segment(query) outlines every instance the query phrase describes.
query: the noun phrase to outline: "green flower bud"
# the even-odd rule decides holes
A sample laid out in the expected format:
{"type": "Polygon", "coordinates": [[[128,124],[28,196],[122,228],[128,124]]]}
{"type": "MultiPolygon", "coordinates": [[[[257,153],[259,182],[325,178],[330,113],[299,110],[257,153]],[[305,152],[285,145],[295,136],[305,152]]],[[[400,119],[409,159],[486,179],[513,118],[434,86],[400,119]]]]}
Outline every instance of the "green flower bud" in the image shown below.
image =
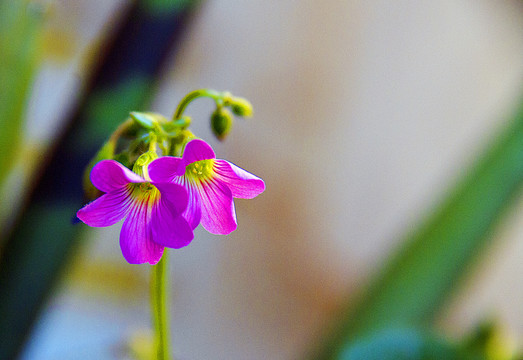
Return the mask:
{"type": "Polygon", "coordinates": [[[220,140],[224,140],[232,128],[233,122],[233,118],[231,113],[226,109],[219,107],[212,113],[211,118],[211,126],[212,130],[216,137],[220,140]]]}
{"type": "Polygon", "coordinates": [[[148,165],[153,161],[158,158],[158,156],[155,151],[148,151],[140,156],[136,161],[133,166],[133,167],[132,171],[141,176],[147,180],[150,181],[148,173],[148,165]]]}
{"type": "Polygon", "coordinates": [[[243,98],[235,97],[231,100],[231,109],[235,115],[243,117],[251,117],[253,114],[253,109],[251,103],[247,100],[243,98]]]}

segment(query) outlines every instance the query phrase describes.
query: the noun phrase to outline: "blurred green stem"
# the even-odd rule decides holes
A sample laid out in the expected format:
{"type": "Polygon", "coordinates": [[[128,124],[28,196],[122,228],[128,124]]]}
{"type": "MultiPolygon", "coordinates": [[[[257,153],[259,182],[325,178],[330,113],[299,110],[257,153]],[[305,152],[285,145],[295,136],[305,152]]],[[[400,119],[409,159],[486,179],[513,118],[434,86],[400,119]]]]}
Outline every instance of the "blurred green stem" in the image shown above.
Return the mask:
{"type": "Polygon", "coordinates": [[[151,288],[151,307],[153,314],[153,318],[155,337],[156,359],[159,360],[169,360],[169,321],[167,309],[167,301],[166,276],[168,260],[168,253],[166,249],[161,259],[157,264],[152,267],[151,288]]]}

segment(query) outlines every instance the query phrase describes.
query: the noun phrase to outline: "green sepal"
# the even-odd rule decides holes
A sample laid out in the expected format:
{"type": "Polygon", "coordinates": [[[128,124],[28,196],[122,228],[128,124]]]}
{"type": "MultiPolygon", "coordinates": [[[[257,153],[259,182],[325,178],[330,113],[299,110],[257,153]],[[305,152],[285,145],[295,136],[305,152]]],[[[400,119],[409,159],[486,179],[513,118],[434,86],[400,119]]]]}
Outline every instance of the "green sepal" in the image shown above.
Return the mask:
{"type": "Polygon", "coordinates": [[[131,112],[130,117],[143,127],[147,129],[153,129],[159,124],[164,123],[167,121],[165,117],[160,114],[148,112],[131,112]]]}
{"type": "Polygon", "coordinates": [[[163,127],[165,131],[170,132],[175,131],[180,129],[184,129],[188,128],[191,123],[191,118],[188,116],[182,116],[181,118],[175,119],[166,123],[165,123],[163,127]]]}

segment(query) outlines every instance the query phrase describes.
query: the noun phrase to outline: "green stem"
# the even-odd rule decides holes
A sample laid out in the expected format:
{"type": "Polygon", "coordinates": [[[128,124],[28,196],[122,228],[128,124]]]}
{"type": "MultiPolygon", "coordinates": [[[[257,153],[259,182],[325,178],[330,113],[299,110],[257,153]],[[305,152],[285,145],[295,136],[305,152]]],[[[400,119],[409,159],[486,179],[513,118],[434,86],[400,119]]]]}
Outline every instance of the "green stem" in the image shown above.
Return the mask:
{"type": "Polygon", "coordinates": [[[219,92],[209,89],[201,89],[190,92],[186,95],[180,102],[177,108],[173,117],[173,120],[179,119],[182,115],[188,105],[194,100],[201,97],[207,97],[211,98],[216,101],[217,105],[221,101],[222,101],[225,96],[230,95],[229,93],[219,92]]]}
{"type": "Polygon", "coordinates": [[[168,260],[168,252],[164,250],[164,254],[158,264],[152,267],[151,288],[151,306],[153,314],[153,321],[155,334],[156,356],[156,360],[169,360],[169,320],[167,310],[167,301],[166,276],[168,260]]]}

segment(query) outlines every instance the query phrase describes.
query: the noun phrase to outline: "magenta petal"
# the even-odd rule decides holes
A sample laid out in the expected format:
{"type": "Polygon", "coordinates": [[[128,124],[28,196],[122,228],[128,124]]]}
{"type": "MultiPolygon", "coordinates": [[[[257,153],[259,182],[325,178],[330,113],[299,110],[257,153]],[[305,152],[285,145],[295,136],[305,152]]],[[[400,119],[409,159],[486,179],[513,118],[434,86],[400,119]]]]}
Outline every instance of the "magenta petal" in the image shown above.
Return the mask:
{"type": "Polygon", "coordinates": [[[153,209],[152,220],[151,227],[154,241],[158,244],[168,247],[177,249],[188,245],[194,237],[193,231],[185,219],[181,215],[177,215],[170,203],[165,201],[160,201],[153,209]]]}
{"type": "Polygon", "coordinates": [[[124,258],[131,264],[140,264],[145,263],[156,264],[160,259],[163,253],[163,247],[152,240],[153,238],[150,221],[151,214],[147,204],[143,203],[134,203],[128,216],[123,224],[120,235],[120,245],[124,258]]]}
{"type": "Polygon", "coordinates": [[[90,176],[91,181],[94,186],[101,191],[108,192],[124,187],[127,183],[137,183],[145,181],[141,177],[114,160],[102,160],[95,165],[92,170],[90,176]]]}
{"type": "Polygon", "coordinates": [[[185,166],[181,158],[165,156],[156,159],[148,165],[148,169],[149,175],[152,181],[159,182],[171,182],[178,176],[185,175],[185,166]]]}
{"type": "Polygon", "coordinates": [[[188,202],[188,194],[186,189],[182,186],[175,183],[158,183],[154,182],[153,185],[160,191],[161,197],[161,201],[164,202],[165,201],[170,203],[174,211],[174,215],[177,216],[186,210],[188,202]]]}
{"type": "Polygon", "coordinates": [[[263,180],[231,163],[225,160],[218,159],[216,160],[214,169],[216,174],[216,178],[226,183],[231,191],[233,197],[237,198],[250,199],[254,198],[265,190],[265,185],[263,180]]]}
{"type": "Polygon", "coordinates": [[[197,187],[201,200],[201,210],[202,212],[201,223],[204,228],[211,233],[216,234],[228,234],[236,229],[237,225],[235,211],[232,194],[228,187],[223,183],[219,181],[212,181],[200,185],[197,187]]]}
{"type": "Polygon", "coordinates": [[[122,188],[103,195],[99,198],[85,206],[77,212],[77,217],[87,225],[95,227],[103,227],[113,225],[125,217],[129,210],[130,206],[129,190],[125,188],[122,188]]]}
{"type": "MultiPolygon", "coordinates": [[[[201,218],[201,205],[200,196],[198,191],[195,185],[188,183],[187,185],[188,199],[188,203],[187,208],[183,215],[188,222],[192,229],[194,229],[199,225],[201,218]]],[[[181,178],[182,182],[185,181],[183,178],[181,178]]]]}
{"type": "Polygon", "coordinates": [[[215,159],[215,154],[212,148],[205,141],[198,139],[194,139],[189,142],[185,147],[183,154],[183,159],[186,164],[189,164],[198,161],[210,159],[215,159]]]}

